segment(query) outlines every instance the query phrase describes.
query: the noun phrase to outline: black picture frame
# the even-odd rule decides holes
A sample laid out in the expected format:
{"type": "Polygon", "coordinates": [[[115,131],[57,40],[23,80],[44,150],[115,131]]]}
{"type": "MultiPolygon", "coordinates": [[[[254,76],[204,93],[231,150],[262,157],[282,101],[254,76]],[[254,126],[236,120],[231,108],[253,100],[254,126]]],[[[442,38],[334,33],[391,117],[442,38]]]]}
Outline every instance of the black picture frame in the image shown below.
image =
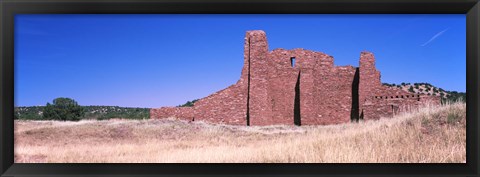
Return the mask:
{"type": "Polygon", "coordinates": [[[1,0],[0,5],[1,14],[0,73],[1,82],[0,97],[0,143],[0,173],[2,177],[19,176],[466,176],[470,177],[479,176],[479,139],[478,102],[480,98],[478,93],[479,85],[480,35],[480,5],[478,0],[439,0],[435,2],[428,0],[318,0],[314,1],[296,0],[198,0],[55,0],[1,0]],[[14,14],[152,14],[159,14],[308,14],[465,14],[467,23],[467,46],[466,50],[467,58],[467,86],[467,163],[463,164],[317,164],[79,164],[14,164],[14,118],[14,14]]]}

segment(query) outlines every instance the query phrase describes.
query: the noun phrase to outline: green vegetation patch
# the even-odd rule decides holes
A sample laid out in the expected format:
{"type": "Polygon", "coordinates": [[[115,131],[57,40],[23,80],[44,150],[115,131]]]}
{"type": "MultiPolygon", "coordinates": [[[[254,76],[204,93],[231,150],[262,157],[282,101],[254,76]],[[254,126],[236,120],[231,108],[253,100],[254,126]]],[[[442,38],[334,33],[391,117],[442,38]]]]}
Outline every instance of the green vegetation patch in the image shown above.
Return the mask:
{"type": "Polygon", "coordinates": [[[85,119],[91,119],[104,120],[113,118],[132,119],[149,119],[150,115],[150,108],[133,108],[129,107],[109,106],[81,106],[76,103],[73,99],[65,98],[58,98],[54,100],[53,104],[47,103],[47,106],[14,107],[14,118],[22,120],[61,120],[65,121],[69,120],[74,121],[85,119]]]}

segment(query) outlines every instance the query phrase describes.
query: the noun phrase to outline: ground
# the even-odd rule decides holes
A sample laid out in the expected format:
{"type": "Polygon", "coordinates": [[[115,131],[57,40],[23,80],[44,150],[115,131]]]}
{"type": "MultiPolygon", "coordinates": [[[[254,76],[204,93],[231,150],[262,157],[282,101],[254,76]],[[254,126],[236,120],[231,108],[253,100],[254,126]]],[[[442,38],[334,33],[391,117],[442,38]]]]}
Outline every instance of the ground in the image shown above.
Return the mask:
{"type": "Polygon", "coordinates": [[[118,120],[66,122],[54,121],[15,121],[15,163],[135,163],[190,162],[271,162],[364,163],[465,163],[466,155],[466,107],[464,103],[454,103],[450,105],[423,108],[416,111],[374,121],[323,126],[251,126],[253,127],[210,124],[203,122],[189,122],[175,119],[149,120],[118,120]]]}

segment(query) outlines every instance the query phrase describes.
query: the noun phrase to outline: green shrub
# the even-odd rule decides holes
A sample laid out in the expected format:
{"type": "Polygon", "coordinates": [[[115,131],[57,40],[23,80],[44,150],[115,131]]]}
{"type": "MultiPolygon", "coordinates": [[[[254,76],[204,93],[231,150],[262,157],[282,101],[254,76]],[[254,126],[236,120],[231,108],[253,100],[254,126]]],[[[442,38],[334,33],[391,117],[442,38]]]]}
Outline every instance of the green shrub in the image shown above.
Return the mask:
{"type": "Polygon", "coordinates": [[[408,90],[409,92],[414,93],[414,90],[412,86],[410,86],[410,88],[408,90]]]}

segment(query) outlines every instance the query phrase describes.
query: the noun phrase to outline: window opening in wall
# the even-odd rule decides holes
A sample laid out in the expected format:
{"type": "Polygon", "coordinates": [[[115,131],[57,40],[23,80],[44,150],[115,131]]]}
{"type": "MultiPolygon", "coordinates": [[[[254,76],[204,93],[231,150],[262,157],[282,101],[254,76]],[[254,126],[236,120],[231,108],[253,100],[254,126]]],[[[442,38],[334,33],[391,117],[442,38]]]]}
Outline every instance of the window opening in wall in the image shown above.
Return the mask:
{"type": "Polygon", "coordinates": [[[295,67],[295,57],[291,57],[290,60],[292,68],[293,67],[295,67]]]}

